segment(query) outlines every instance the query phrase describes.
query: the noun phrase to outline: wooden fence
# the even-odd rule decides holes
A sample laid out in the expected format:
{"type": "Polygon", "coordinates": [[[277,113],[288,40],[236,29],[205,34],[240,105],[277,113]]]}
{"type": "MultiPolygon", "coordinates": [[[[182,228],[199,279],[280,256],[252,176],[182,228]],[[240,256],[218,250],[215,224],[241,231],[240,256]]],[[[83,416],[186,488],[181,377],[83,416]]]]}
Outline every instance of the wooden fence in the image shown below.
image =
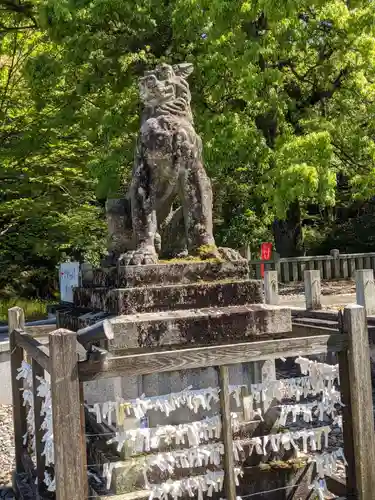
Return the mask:
{"type": "MultiPolygon", "coordinates": [[[[23,441],[27,428],[26,411],[22,401],[22,380],[17,380],[17,371],[26,355],[32,360],[33,378],[49,373],[51,386],[55,458],[56,500],[81,500],[93,494],[88,488],[87,475],[83,382],[119,376],[143,375],[210,367],[217,367],[220,387],[220,406],[222,421],[222,439],[225,447],[224,460],[224,487],[227,500],[236,500],[236,491],[233,453],[232,418],[229,404],[228,365],[240,363],[334,352],[338,353],[343,414],[344,449],[347,462],[347,498],[356,498],[360,500],[373,500],[375,488],[375,452],[369,348],[365,312],[365,308],[356,305],[346,307],[338,327],[340,332],[304,336],[289,334],[279,339],[248,341],[235,344],[215,345],[156,352],[122,350],[111,354],[96,347],[85,353],[85,359],[79,358],[83,354],[75,333],[60,329],[49,334],[47,344],[24,332],[23,310],[16,308],[9,309],[9,321],[13,391],[16,468],[16,486],[18,490],[18,498],[26,498],[22,493],[26,473],[38,478],[39,494],[43,494],[42,482],[45,468],[40,431],[40,407],[38,403],[34,405],[34,412],[36,435],[36,471],[32,471],[31,460],[23,441]]],[[[37,384],[33,384],[34,398],[38,402],[35,392],[37,384]]]]}
{"type": "Polygon", "coordinates": [[[321,278],[326,280],[354,278],[356,270],[365,269],[371,269],[375,270],[375,253],[340,254],[338,250],[332,250],[330,255],[296,257],[288,258],[277,258],[277,254],[270,261],[256,260],[250,260],[249,264],[252,277],[260,279],[261,275],[261,265],[264,265],[264,270],[276,270],[278,273],[278,278],[279,282],[286,283],[304,281],[304,270],[316,270],[320,271],[321,278]]]}
{"type": "MultiPolygon", "coordinates": [[[[38,489],[43,487],[45,467],[45,460],[43,454],[41,405],[42,400],[36,396],[37,377],[44,377],[46,371],[49,375],[51,382],[55,463],[56,499],[67,500],[87,498],[86,446],[83,423],[84,406],[81,400],[82,386],[79,381],[76,334],[65,330],[57,330],[49,334],[47,344],[39,341],[25,332],[23,310],[17,307],[10,309],[8,321],[10,336],[12,389],[16,464],[16,480],[14,485],[18,498],[27,498],[27,492],[24,496],[24,479],[21,474],[27,473],[32,477],[31,488],[37,479],[38,489]],[[35,442],[36,470],[32,470],[32,461],[27,449],[24,445],[24,437],[27,431],[26,409],[22,401],[23,380],[18,378],[18,370],[26,356],[30,359],[33,373],[33,381],[32,385],[34,404],[35,442]]],[[[34,491],[35,496],[30,498],[38,498],[34,491]]]]}
{"type": "MultiPolygon", "coordinates": [[[[375,315],[375,286],[374,271],[371,269],[361,269],[356,271],[354,276],[356,288],[356,301],[357,305],[364,306],[367,317],[375,315]]],[[[306,310],[317,310],[322,308],[321,274],[319,270],[312,270],[310,271],[304,271],[304,286],[305,304],[306,310]]],[[[278,276],[277,271],[265,271],[264,276],[264,285],[265,303],[272,305],[278,305],[280,301],[280,297],[278,291],[278,276]]]]}

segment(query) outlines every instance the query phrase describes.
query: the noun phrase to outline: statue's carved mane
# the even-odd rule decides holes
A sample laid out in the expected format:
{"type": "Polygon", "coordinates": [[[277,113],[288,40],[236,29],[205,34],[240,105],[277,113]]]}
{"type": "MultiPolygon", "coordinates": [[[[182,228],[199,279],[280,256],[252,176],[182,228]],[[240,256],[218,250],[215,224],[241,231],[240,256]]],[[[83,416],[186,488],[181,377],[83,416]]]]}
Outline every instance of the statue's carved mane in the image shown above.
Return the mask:
{"type": "Polygon", "coordinates": [[[191,64],[186,63],[172,66],[167,64],[163,64],[150,71],[146,71],[144,76],[139,81],[141,96],[145,106],[143,121],[153,116],[168,115],[183,117],[192,122],[191,101],[191,96],[187,79],[188,75],[192,72],[193,68],[191,64]]]}

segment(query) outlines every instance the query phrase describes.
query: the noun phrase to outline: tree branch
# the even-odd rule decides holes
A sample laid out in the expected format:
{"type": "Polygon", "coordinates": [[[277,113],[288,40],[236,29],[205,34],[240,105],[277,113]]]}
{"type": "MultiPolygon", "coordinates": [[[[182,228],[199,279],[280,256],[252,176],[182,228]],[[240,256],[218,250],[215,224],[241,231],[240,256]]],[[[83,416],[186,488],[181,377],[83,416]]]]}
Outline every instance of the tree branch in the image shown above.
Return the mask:
{"type": "Polygon", "coordinates": [[[11,27],[0,24],[0,33],[3,33],[15,31],[19,31],[33,29],[37,28],[37,26],[36,24],[25,26],[21,26],[11,27]]]}

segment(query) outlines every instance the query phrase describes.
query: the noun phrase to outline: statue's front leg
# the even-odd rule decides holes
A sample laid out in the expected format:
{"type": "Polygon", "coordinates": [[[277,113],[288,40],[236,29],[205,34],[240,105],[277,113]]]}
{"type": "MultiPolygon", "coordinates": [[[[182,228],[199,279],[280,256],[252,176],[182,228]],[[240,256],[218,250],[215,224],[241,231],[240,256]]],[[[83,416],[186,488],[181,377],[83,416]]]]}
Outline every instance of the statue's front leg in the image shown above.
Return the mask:
{"type": "Polygon", "coordinates": [[[220,257],[213,236],[212,209],[212,190],[210,181],[199,158],[195,158],[191,155],[185,161],[184,168],[180,177],[180,193],[182,201],[188,245],[189,253],[200,255],[205,258],[220,257]]]}
{"type": "Polygon", "coordinates": [[[158,257],[155,247],[155,236],[157,232],[156,201],[156,186],[152,171],[145,161],[141,161],[135,170],[130,191],[131,199],[133,229],[136,241],[136,250],[133,252],[128,252],[121,257],[121,263],[128,265],[140,265],[157,263],[158,257]]]}

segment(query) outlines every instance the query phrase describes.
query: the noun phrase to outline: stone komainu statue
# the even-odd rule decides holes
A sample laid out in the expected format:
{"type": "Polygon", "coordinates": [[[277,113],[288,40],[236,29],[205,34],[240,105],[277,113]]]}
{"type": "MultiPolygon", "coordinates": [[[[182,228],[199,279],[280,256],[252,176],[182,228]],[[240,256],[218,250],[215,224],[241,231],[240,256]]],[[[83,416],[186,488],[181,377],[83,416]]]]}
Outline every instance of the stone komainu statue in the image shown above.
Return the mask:
{"type": "Polygon", "coordinates": [[[202,142],[194,128],[190,104],[191,94],[186,79],[193,69],[193,65],[185,63],[173,66],[164,63],[154,70],[146,72],[139,82],[140,96],[145,106],[136,151],[130,193],[132,226],[135,238],[135,250],[126,252],[120,259],[123,264],[151,264],[157,262],[160,243],[159,229],[162,223],[167,220],[173,203],[177,196],[181,202],[185,228],[187,251],[193,255],[199,248],[205,247],[213,257],[218,255],[213,235],[212,218],[212,193],[211,184],[203,166],[202,155],[202,142]]]}

